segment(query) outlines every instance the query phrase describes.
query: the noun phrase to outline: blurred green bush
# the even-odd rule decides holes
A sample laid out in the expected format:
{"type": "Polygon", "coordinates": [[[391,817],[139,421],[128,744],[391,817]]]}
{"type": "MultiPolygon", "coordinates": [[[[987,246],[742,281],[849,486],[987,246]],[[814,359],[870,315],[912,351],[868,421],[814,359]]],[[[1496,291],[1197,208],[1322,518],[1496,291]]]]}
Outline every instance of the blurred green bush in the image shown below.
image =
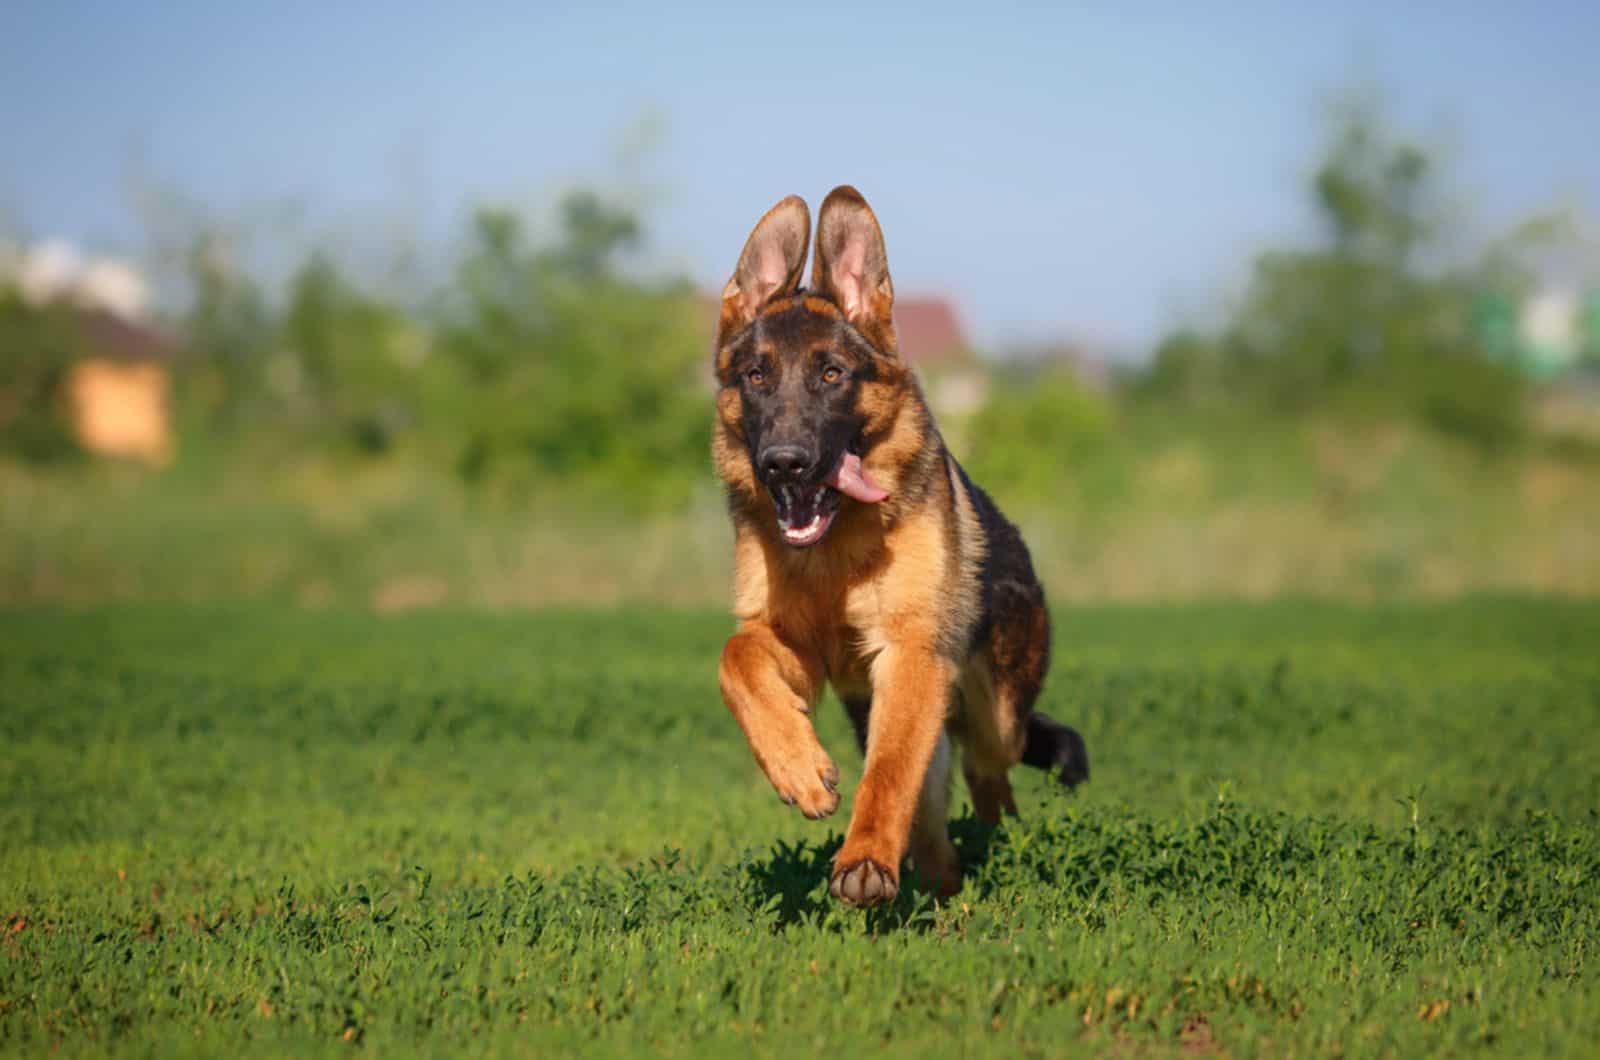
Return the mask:
{"type": "Polygon", "coordinates": [[[1113,426],[1113,408],[1109,398],[1087,388],[1069,368],[1049,367],[1037,373],[1002,374],[996,378],[987,400],[967,426],[967,453],[960,455],[987,487],[1006,494],[1034,498],[1049,497],[1067,476],[1098,455],[1113,426]]]}
{"type": "Polygon", "coordinates": [[[32,463],[52,463],[80,455],[66,405],[64,392],[73,361],[81,354],[81,343],[71,313],[60,306],[34,306],[24,299],[18,289],[0,286],[0,448],[32,463]]]}
{"type": "Polygon", "coordinates": [[[590,190],[578,190],[559,201],[557,233],[543,245],[529,240],[519,217],[505,210],[478,211],[454,273],[426,305],[410,307],[362,289],[324,253],[314,253],[288,279],[281,308],[275,309],[252,278],[225,265],[203,242],[187,262],[192,304],[185,321],[186,355],[176,367],[181,423],[200,449],[242,447],[373,460],[397,454],[451,468],[469,486],[508,487],[525,496],[553,483],[590,487],[621,508],[651,509],[683,503],[687,480],[704,472],[710,439],[705,389],[695,370],[709,359],[709,325],[689,283],[679,277],[643,278],[625,273],[619,259],[642,240],[642,219],[590,190]]]}
{"type": "Polygon", "coordinates": [[[437,347],[450,379],[440,382],[438,412],[462,431],[456,467],[469,482],[499,473],[597,480],[612,484],[619,503],[651,507],[670,503],[685,492],[685,478],[704,473],[709,445],[708,392],[695,373],[710,358],[710,331],[690,284],[677,278],[649,281],[624,276],[615,264],[619,252],[639,239],[638,218],[581,191],[562,202],[562,239],[542,251],[527,247],[515,217],[496,211],[478,215],[475,247],[464,261],[437,347]]]}

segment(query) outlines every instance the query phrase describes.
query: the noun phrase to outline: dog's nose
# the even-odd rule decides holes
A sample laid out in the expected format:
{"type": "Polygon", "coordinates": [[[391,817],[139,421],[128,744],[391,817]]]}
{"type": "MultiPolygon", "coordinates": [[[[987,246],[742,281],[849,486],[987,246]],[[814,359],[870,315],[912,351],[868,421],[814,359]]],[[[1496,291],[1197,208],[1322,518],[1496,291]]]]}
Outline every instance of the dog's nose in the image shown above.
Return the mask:
{"type": "Polygon", "coordinates": [[[803,447],[790,445],[776,445],[764,448],[759,455],[759,463],[764,476],[799,477],[810,468],[812,462],[810,454],[803,447]]]}

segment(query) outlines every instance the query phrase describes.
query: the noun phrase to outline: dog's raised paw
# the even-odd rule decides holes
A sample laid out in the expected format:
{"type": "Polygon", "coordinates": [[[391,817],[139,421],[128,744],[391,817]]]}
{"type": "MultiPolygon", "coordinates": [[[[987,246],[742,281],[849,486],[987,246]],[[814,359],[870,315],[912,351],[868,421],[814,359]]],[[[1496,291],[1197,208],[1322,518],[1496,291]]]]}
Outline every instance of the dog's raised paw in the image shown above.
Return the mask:
{"type": "Polygon", "coordinates": [[[848,864],[838,866],[834,871],[830,884],[830,890],[834,897],[853,906],[864,908],[891,901],[898,895],[897,875],[868,857],[848,864]]]}
{"type": "Polygon", "coordinates": [[[830,816],[838,807],[840,800],[837,790],[839,779],[838,769],[825,752],[818,749],[813,757],[798,763],[786,763],[769,771],[769,776],[782,802],[797,807],[808,819],[817,820],[830,816]]]}

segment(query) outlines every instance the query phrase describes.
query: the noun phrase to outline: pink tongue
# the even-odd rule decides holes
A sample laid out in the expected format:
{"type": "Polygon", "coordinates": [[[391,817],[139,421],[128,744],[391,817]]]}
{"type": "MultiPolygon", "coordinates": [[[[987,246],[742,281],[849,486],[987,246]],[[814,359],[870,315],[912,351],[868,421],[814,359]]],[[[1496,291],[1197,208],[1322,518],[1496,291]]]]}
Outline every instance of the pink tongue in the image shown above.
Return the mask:
{"type": "Polygon", "coordinates": [[[825,480],[826,484],[853,498],[866,503],[875,503],[883,500],[889,496],[888,492],[879,487],[868,475],[862,465],[861,458],[856,454],[847,452],[834,472],[825,480]]]}

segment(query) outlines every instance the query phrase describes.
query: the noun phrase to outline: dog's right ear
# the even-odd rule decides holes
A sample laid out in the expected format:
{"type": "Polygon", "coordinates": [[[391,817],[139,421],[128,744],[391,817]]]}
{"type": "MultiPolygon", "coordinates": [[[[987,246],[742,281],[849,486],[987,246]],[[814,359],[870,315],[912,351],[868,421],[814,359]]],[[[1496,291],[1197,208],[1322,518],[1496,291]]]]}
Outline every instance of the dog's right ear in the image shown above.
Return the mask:
{"type": "Polygon", "coordinates": [[[799,286],[808,252],[810,232],[810,214],[806,203],[798,195],[790,195],[781,200],[764,215],[748,237],[733,275],[722,292],[719,344],[755,319],[762,307],[777,298],[792,294],[799,286]]]}

